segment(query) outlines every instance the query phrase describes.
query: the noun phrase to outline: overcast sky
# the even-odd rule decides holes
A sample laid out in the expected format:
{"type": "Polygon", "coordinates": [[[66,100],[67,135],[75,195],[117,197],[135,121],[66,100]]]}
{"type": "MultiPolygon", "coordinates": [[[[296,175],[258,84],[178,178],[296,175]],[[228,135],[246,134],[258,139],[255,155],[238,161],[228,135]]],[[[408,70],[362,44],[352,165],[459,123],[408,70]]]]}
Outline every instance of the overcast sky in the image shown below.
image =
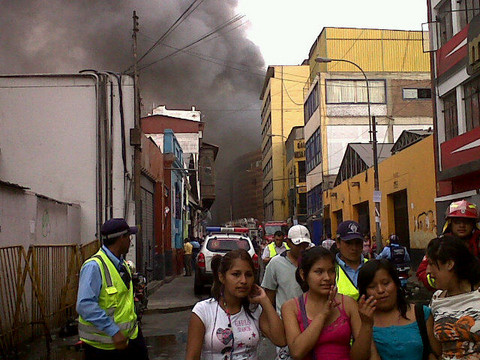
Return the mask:
{"type": "Polygon", "coordinates": [[[259,46],[267,65],[291,65],[301,63],[303,59],[307,57],[311,46],[323,27],[350,27],[411,30],[421,30],[421,24],[427,21],[427,11],[426,0],[404,0],[400,1],[386,0],[247,0],[239,0],[238,7],[239,12],[245,14],[249,21],[247,32],[250,39],[259,46]]]}

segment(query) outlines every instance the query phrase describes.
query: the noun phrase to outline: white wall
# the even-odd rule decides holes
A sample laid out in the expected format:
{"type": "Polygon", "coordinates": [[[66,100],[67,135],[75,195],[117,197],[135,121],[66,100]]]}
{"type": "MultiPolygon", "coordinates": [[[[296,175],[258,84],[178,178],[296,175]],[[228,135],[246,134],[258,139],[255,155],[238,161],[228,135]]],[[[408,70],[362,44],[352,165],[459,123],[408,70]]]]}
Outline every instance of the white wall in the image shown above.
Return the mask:
{"type": "Polygon", "coordinates": [[[2,247],[20,245],[27,249],[32,244],[36,245],[73,244],[80,242],[80,206],[76,204],[61,203],[57,201],[40,197],[31,192],[0,185],[0,202],[2,206],[0,209],[0,243],[2,247]]]}
{"type": "MultiPolygon", "coordinates": [[[[328,146],[328,174],[337,174],[345,153],[348,143],[369,143],[369,129],[368,125],[339,125],[337,126],[327,126],[328,146]]],[[[427,129],[432,127],[432,125],[419,124],[417,125],[393,125],[393,130],[394,140],[395,142],[404,130],[413,129],[417,130],[422,129],[427,129]]],[[[387,132],[388,126],[384,125],[377,125],[377,139],[378,143],[383,143],[387,142],[387,132]]]]}
{"type": "MultiPolygon", "coordinates": [[[[95,238],[96,226],[96,208],[97,190],[96,186],[97,126],[97,101],[94,76],[85,74],[67,75],[17,76],[0,76],[0,180],[27,187],[34,192],[62,202],[80,204],[80,226],[78,230],[63,228],[64,231],[80,231],[82,243],[90,242],[95,238]]],[[[121,158],[120,121],[118,106],[115,106],[114,122],[113,159],[114,216],[123,216],[125,193],[123,166],[121,158]]],[[[129,130],[133,125],[133,92],[132,79],[124,76],[123,100],[126,124],[127,161],[130,174],[132,174],[132,163],[133,149],[130,145],[129,130]]],[[[133,203],[129,197],[129,220],[133,221],[133,203]]],[[[114,78],[115,101],[118,105],[118,89],[114,78]]]]}

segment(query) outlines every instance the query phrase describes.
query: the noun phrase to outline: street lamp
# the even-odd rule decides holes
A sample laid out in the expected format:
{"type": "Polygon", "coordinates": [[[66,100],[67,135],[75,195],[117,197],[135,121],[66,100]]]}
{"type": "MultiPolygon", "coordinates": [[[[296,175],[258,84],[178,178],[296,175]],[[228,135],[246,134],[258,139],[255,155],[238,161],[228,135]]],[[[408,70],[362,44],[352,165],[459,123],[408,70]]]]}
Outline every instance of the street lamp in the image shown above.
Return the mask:
{"type": "Polygon", "coordinates": [[[346,62],[351,64],[360,70],[365,79],[367,92],[367,104],[368,112],[369,128],[371,128],[370,135],[371,133],[370,140],[372,144],[374,168],[374,194],[373,198],[375,205],[375,213],[376,233],[377,253],[381,252],[382,242],[381,236],[380,217],[380,194],[379,189],[378,166],[377,141],[376,128],[376,121],[374,117],[373,120],[371,116],[370,101],[370,94],[368,78],[362,68],[357,64],[349,60],[343,59],[334,59],[323,57],[318,57],[314,60],[319,63],[329,63],[333,61],[342,62],[346,62]]]}

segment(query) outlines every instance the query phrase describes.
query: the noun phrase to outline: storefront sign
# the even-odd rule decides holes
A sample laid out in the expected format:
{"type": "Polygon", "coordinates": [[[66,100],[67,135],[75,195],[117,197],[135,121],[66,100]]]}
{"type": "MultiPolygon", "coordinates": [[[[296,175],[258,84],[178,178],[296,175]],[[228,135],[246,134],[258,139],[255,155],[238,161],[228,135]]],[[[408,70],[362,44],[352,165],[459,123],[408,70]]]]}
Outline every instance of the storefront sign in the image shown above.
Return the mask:
{"type": "Polygon", "coordinates": [[[469,25],[468,34],[467,41],[468,39],[468,59],[467,72],[470,76],[474,74],[480,70],[480,15],[475,15],[469,25]]]}

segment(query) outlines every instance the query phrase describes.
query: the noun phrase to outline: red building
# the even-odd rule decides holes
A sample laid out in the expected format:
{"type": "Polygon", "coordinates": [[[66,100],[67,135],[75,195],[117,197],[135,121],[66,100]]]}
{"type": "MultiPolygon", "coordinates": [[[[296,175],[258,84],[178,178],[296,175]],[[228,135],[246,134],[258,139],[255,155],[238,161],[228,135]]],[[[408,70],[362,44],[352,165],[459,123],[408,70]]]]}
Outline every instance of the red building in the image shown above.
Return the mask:
{"type": "Polygon", "coordinates": [[[480,31],[480,1],[428,0],[429,37],[425,44],[431,54],[431,70],[434,87],[435,129],[435,148],[437,175],[437,194],[436,203],[437,217],[440,233],[443,226],[445,210],[451,201],[462,199],[466,199],[480,205],[479,191],[480,187],[480,53],[479,39],[480,31]]]}

